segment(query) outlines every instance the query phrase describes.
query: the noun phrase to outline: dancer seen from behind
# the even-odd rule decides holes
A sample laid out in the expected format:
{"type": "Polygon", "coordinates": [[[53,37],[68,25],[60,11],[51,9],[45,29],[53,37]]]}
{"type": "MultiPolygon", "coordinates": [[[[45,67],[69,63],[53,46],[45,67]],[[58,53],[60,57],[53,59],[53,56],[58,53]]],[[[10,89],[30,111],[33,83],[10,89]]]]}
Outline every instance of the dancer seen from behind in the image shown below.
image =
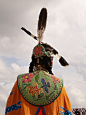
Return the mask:
{"type": "Polygon", "coordinates": [[[66,90],[64,86],[63,81],[61,78],[58,78],[58,74],[56,77],[52,72],[53,59],[53,55],[56,55],[61,65],[65,67],[69,65],[65,59],[52,47],[49,44],[45,43],[42,42],[43,36],[44,31],[45,31],[47,16],[47,10],[46,8],[42,8],[42,9],[39,16],[37,34],[38,34],[37,37],[32,34],[24,28],[22,27],[21,29],[25,31],[28,34],[37,40],[38,40],[38,44],[33,48],[32,56],[32,60],[29,67],[29,73],[22,74],[18,75],[17,80],[9,96],[7,101],[5,115],[45,115],[72,115],[72,110],[70,101],[67,94],[66,90]]]}

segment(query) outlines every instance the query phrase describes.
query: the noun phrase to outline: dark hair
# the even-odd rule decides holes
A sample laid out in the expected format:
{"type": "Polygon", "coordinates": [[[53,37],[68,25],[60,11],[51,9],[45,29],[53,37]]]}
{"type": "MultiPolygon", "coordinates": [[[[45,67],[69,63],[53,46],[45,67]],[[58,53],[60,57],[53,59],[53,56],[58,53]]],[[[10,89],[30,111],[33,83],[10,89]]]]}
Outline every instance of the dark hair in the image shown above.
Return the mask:
{"type": "MultiPolygon", "coordinates": [[[[45,65],[45,69],[49,71],[49,73],[53,75],[52,71],[52,67],[53,57],[44,56],[40,57],[39,58],[39,63],[37,63],[37,58],[34,57],[34,55],[32,55],[32,62],[30,63],[29,72],[33,72],[34,66],[41,65],[45,65]]],[[[41,45],[44,46],[44,47],[47,53],[49,50],[49,52],[53,52],[53,49],[50,45],[42,43],[41,45]]]]}
{"type": "Polygon", "coordinates": [[[46,68],[45,69],[49,71],[49,73],[53,75],[52,70],[52,65],[51,67],[53,58],[45,56],[39,58],[39,63],[37,63],[37,57],[36,59],[33,55],[32,57],[32,62],[30,64],[29,68],[29,72],[33,72],[34,66],[41,65],[45,65],[46,68]]]}

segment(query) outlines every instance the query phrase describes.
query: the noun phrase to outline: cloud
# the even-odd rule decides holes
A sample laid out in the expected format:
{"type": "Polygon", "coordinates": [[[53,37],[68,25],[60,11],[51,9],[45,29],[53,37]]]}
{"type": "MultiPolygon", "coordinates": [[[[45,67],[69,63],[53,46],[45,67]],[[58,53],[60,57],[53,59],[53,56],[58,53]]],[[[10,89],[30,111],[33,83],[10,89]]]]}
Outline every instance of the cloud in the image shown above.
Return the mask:
{"type": "Polygon", "coordinates": [[[12,39],[8,37],[4,37],[0,39],[0,55],[2,56],[6,56],[10,58],[11,57],[19,58],[24,59],[28,59],[26,60],[30,59],[32,51],[33,45],[32,43],[31,45],[32,41],[33,41],[34,44],[36,42],[34,41],[30,39],[29,41],[26,37],[26,40],[22,38],[17,39],[19,38],[14,38],[12,39]]]}
{"type": "Polygon", "coordinates": [[[78,108],[82,107],[81,108],[84,107],[85,107],[86,99],[85,86],[86,88],[85,84],[86,86],[86,82],[83,78],[82,74],[76,72],[78,71],[74,70],[74,68],[69,68],[71,69],[71,73],[69,70],[69,74],[67,73],[68,74],[63,74],[66,76],[63,76],[64,82],[65,85],[66,83],[66,89],[70,100],[72,105],[72,107],[80,107],[78,108]]]}
{"type": "Polygon", "coordinates": [[[86,102],[86,94],[84,92],[84,95],[82,89],[76,88],[77,87],[72,87],[70,90],[71,95],[73,96],[72,101],[73,99],[73,106],[76,107],[80,107],[78,108],[82,107],[81,108],[83,107],[84,109],[86,102]],[[83,103],[82,105],[80,104],[83,103]]]}
{"type": "Polygon", "coordinates": [[[63,82],[66,88],[67,93],[71,103],[72,107],[80,107],[78,108],[82,107],[80,108],[84,107],[83,108],[85,107],[86,99],[86,91],[85,93],[86,82],[85,78],[83,76],[84,71],[83,73],[82,69],[80,73],[79,70],[77,73],[77,69],[80,67],[76,67],[76,69],[72,66],[67,67],[65,68],[60,66],[57,61],[57,58],[55,58],[54,66],[53,71],[56,76],[62,78],[63,80],[63,82]]]}
{"type": "Polygon", "coordinates": [[[0,62],[0,111],[1,109],[0,113],[1,111],[0,115],[1,115],[1,113],[4,115],[5,112],[6,102],[9,95],[16,80],[17,80],[17,76],[20,74],[24,73],[28,73],[28,67],[26,66],[20,66],[14,63],[11,63],[11,67],[6,66],[6,65],[1,59],[0,62]]]}
{"type": "Polygon", "coordinates": [[[0,81],[9,82],[7,83],[14,82],[19,74],[27,72],[25,73],[28,73],[28,67],[27,66],[23,66],[23,68],[21,65],[21,67],[14,63],[11,64],[11,67],[7,67],[5,63],[1,60],[0,61],[0,66],[1,64],[0,69],[0,74],[1,72],[0,77],[0,81]]]}
{"type": "Polygon", "coordinates": [[[0,104],[0,115],[4,115],[5,114],[5,110],[0,104]]]}
{"type": "Polygon", "coordinates": [[[9,83],[3,82],[0,81],[0,115],[4,115],[5,114],[5,110],[7,98],[8,97],[13,85],[13,83],[9,83]]]}
{"type": "Polygon", "coordinates": [[[15,83],[10,83],[6,84],[4,81],[2,85],[0,81],[0,115],[4,115],[5,114],[6,102],[11,90],[12,90],[13,84],[15,83]]]}
{"type": "Polygon", "coordinates": [[[0,94],[1,100],[5,102],[6,100],[6,96],[2,94],[0,94]]]}
{"type": "Polygon", "coordinates": [[[86,81],[86,65],[81,64],[84,65],[80,67],[76,67],[76,69],[77,73],[81,74],[83,77],[84,81],[86,81]]]}

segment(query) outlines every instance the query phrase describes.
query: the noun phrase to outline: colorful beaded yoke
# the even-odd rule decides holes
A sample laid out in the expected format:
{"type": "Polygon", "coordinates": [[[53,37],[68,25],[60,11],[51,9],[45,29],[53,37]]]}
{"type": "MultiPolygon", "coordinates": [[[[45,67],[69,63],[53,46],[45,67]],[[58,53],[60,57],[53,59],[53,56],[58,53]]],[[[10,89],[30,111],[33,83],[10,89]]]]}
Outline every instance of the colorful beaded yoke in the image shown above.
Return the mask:
{"type": "Polygon", "coordinates": [[[39,71],[35,71],[32,73],[28,73],[19,75],[17,79],[17,82],[19,90],[22,95],[25,99],[25,100],[34,105],[39,106],[47,105],[53,102],[60,94],[62,90],[63,83],[62,79],[56,77],[48,73],[43,70],[37,70],[39,71]]]}

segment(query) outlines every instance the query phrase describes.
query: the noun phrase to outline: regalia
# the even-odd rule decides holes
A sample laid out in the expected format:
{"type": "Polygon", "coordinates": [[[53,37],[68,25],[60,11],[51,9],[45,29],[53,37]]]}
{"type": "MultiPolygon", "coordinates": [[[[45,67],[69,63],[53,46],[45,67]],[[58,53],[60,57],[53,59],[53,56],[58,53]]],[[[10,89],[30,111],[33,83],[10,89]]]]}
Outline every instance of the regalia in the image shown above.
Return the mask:
{"type": "Polygon", "coordinates": [[[60,63],[63,67],[65,67],[69,65],[67,61],[59,54],[57,50],[47,43],[42,42],[44,32],[46,27],[47,17],[47,10],[46,8],[42,8],[39,15],[37,31],[37,36],[33,35],[31,32],[27,30],[23,27],[21,29],[36,40],[38,41],[38,44],[33,48],[32,57],[32,62],[30,63],[29,72],[30,73],[24,73],[17,76],[17,80],[8,98],[6,106],[5,115],[45,115],[72,115],[72,111],[71,104],[69,99],[62,79],[57,76],[54,75],[52,71],[53,55],[55,55],[58,59],[60,63]]]}

